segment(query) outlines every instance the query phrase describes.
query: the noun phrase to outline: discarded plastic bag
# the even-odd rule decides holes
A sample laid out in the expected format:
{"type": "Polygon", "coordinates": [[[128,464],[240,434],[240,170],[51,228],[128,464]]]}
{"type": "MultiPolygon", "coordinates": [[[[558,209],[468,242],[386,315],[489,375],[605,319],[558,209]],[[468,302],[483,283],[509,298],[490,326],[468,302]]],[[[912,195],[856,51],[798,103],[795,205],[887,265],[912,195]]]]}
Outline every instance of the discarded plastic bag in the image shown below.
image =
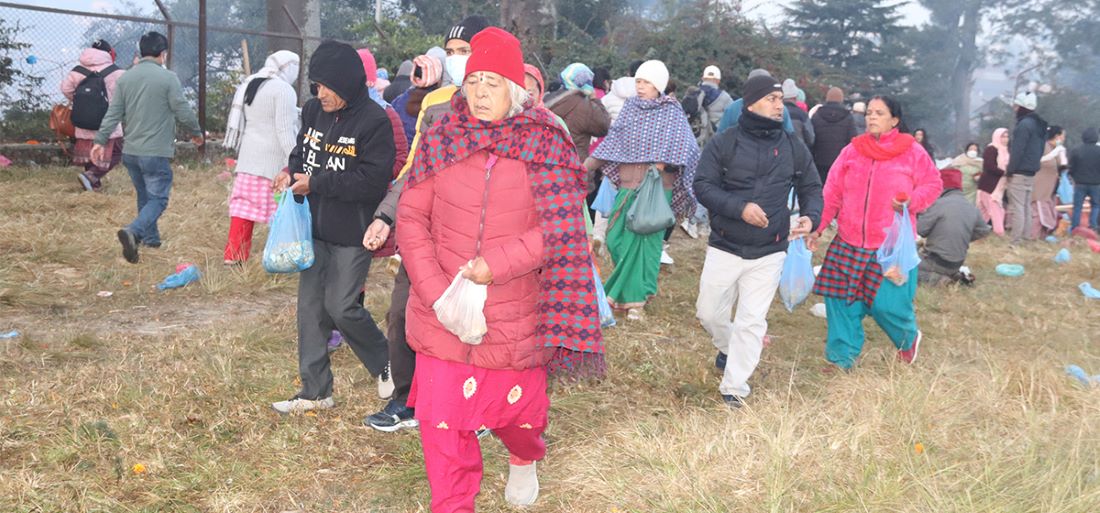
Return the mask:
{"type": "Polygon", "coordinates": [[[263,266],[268,273],[293,273],[305,270],[312,266],[315,259],[311,229],[311,217],[308,200],[304,196],[301,203],[296,202],[294,194],[283,193],[271,222],[270,229],[263,253],[263,266]]]}
{"type": "Polygon", "coordinates": [[[616,325],[616,321],[612,310],[607,300],[606,293],[598,270],[595,264],[592,265],[595,283],[601,327],[606,328],[612,327],[616,325]]]}
{"type": "Polygon", "coordinates": [[[1078,380],[1081,385],[1088,387],[1096,384],[1100,384],[1100,375],[1091,376],[1079,366],[1075,365],[1069,365],[1065,367],[1066,374],[1078,380]]]}
{"type": "Polygon", "coordinates": [[[911,270],[919,265],[921,260],[917,252],[914,234],[907,206],[905,206],[902,213],[896,213],[892,225],[886,229],[886,237],[883,243],[877,251],[877,259],[883,270],[884,277],[899,286],[904,285],[907,281],[911,270]]]}
{"type": "Polygon", "coordinates": [[[444,327],[459,338],[462,342],[473,345],[479,345],[487,331],[487,327],[484,312],[484,307],[487,297],[487,285],[477,284],[462,276],[461,270],[433,306],[437,318],[444,327]]]}
{"type": "Polygon", "coordinates": [[[800,237],[790,242],[779,283],[779,293],[786,308],[790,312],[807,298],[812,290],[815,278],[812,262],[812,254],[806,246],[803,238],[800,237]]]}
{"type": "Polygon", "coordinates": [[[1100,290],[1095,289],[1089,282],[1083,282],[1079,285],[1079,289],[1088,299],[1100,299],[1100,290]]]}
{"type": "Polygon", "coordinates": [[[198,267],[193,264],[183,264],[177,267],[177,272],[166,277],[157,287],[160,291],[182,287],[198,280],[201,276],[198,267]]]}
{"type": "Polygon", "coordinates": [[[996,274],[1008,277],[1018,277],[1024,274],[1025,270],[1024,265],[1014,264],[1000,264],[995,267],[996,274]]]}
{"type": "Polygon", "coordinates": [[[1061,264],[1070,262],[1071,258],[1071,254],[1067,248],[1063,248],[1055,255],[1054,260],[1055,262],[1061,264]]]}

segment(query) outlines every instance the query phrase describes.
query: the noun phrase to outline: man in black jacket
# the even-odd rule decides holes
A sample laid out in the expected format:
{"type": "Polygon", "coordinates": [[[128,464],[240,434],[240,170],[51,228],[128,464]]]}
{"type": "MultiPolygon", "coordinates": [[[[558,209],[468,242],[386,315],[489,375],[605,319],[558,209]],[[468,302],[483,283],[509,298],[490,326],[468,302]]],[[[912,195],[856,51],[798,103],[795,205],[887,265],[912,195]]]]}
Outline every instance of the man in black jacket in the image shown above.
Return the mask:
{"type": "Polygon", "coordinates": [[[1006,221],[1010,226],[1012,244],[1018,243],[1026,238],[1030,239],[1031,225],[1031,194],[1034,186],[1035,176],[1040,167],[1040,161],[1044,153],[1046,140],[1047,123],[1033,111],[1037,108],[1037,98],[1034,92],[1026,91],[1018,94],[1013,104],[1017,122],[1010,138],[1009,147],[1010,159],[1006,170],[1007,180],[1006,194],[1009,205],[1006,221]]]}
{"type": "Polygon", "coordinates": [[[840,88],[831,87],[826,94],[826,103],[819,107],[811,119],[815,134],[815,140],[812,146],[814,159],[822,184],[826,182],[828,172],[842,150],[858,134],[854,118],[843,104],[844,93],[840,88]]]}
{"type": "Polygon", "coordinates": [[[357,300],[370,266],[371,256],[362,245],[363,237],[377,207],[384,197],[392,174],[396,152],[391,125],[385,111],[368,96],[362,62],[354,49],[346,44],[327,41],[318,46],[311,59],[308,76],[311,90],[316,97],[304,105],[297,145],[290,155],[288,172],[276,178],[276,188],[284,188],[291,182],[290,192],[307,196],[310,205],[315,264],[300,275],[297,311],[301,389],[292,399],[274,403],[273,408],[284,414],[332,407],[333,380],[326,343],[333,329],[338,329],[358,358],[374,376],[382,376],[388,361],[387,341],[370,315],[357,300]]]}
{"type": "Polygon", "coordinates": [[[1074,183],[1073,206],[1071,222],[1071,231],[1079,226],[1084,202],[1086,196],[1090,198],[1089,227],[1094,230],[1100,230],[1098,223],[1100,219],[1100,146],[1096,145],[1100,137],[1100,132],[1094,127],[1090,127],[1082,133],[1082,144],[1071,151],[1069,157],[1069,174],[1074,183]]]}
{"type": "Polygon", "coordinates": [[[761,75],[749,79],[744,86],[744,108],[738,124],[716,135],[705,147],[694,179],[694,191],[699,202],[708,209],[712,228],[697,299],[697,316],[719,351],[715,363],[724,373],[719,390],[727,404],[736,407],[750,391],[747,381],[758,363],[767,327],[766,316],[777,289],[789,238],[809,233],[819,221],[823,206],[822,187],[809,150],[802,142],[782,129],[783,97],[781,85],[771,76],[761,75]],[[792,187],[797,193],[802,215],[792,229],[788,198],[792,187]],[[731,323],[730,313],[736,302],[736,313],[731,323]]]}

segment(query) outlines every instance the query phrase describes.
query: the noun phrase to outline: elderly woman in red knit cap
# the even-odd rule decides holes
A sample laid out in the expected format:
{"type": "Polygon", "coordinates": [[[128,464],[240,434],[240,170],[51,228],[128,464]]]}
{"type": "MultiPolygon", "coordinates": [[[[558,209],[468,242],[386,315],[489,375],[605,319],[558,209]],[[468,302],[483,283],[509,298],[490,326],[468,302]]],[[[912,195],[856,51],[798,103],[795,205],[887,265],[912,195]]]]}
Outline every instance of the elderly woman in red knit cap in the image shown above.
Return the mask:
{"type": "Polygon", "coordinates": [[[445,115],[424,134],[398,208],[398,241],[412,286],[407,309],[407,337],[418,358],[409,404],[419,422],[433,512],[471,512],[480,488],[482,461],[476,430],[489,428],[510,451],[510,473],[504,496],[512,505],[532,505],[539,493],[534,461],[544,458],[546,447],[542,435],[548,420],[547,374],[553,371],[594,374],[603,371],[602,336],[583,218],[585,173],[566,134],[547,110],[537,107],[524,110],[527,96],[520,43],[510,33],[491,27],[474,37],[462,89],[452,100],[452,112],[445,115]],[[442,297],[453,279],[486,286],[483,335],[472,338],[444,314],[442,297]]]}

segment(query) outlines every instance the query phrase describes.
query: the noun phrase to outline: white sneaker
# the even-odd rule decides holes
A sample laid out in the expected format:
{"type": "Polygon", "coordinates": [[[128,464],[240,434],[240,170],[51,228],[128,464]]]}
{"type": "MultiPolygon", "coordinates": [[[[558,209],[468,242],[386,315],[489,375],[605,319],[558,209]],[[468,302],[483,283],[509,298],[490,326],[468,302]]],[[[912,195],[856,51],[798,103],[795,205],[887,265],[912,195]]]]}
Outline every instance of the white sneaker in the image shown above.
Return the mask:
{"type": "Polygon", "coordinates": [[[639,321],[643,320],[643,314],[641,309],[635,308],[630,308],[627,312],[627,321],[639,321]]]}
{"type": "Polygon", "coordinates": [[[510,504],[518,506],[531,506],[537,499],[539,491],[539,485],[536,470],[536,461],[530,464],[521,466],[509,463],[509,475],[505,490],[505,498],[510,504]]]}
{"type": "Polygon", "coordinates": [[[668,254],[667,249],[663,249],[662,252],[660,262],[663,265],[673,265],[674,261],[672,257],[668,254]]]}
{"type": "Polygon", "coordinates": [[[279,413],[284,415],[289,414],[297,414],[304,413],[308,411],[328,409],[334,407],[334,401],[331,396],[322,399],[314,400],[301,399],[296,397],[288,400],[272,403],[272,408],[279,413]]]}
{"type": "Polygon", "coordinates": [[[691,219],[686,219],[679,225],[684,231],[687,235],[694,239],[698,239],[699,235],[698,229],[691,219]]]}
{"type": "Polygon", "coordinates": [[[395,386],[392,379],[390,366],[388,363],[387,366],[379,376],[377,382],[377,389],[379,398],[384,399],[391,399],[395,386]]]}

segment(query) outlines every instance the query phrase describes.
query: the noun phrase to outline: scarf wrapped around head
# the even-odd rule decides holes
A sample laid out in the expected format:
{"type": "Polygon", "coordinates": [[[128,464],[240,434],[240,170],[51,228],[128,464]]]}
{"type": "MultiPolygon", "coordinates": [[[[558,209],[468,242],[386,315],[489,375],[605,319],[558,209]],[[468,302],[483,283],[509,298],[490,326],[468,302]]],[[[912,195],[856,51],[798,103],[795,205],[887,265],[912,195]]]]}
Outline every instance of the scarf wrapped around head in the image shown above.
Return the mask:
{"type": "Polygon", "coordinates": [[[300,60],[298,55],[289,51],[283,50],[274,53],[267,58],[263,67],[254,74],[246,78],[236,89],[227,121],[225,138],[223,142],[224,146],[238,150],[245,128],[246,122],[243,111],[245,104],[245,95],[248,84],[255,78],[277,78],[291,84],[298,78],[300,60]]]}
{"type": "Polygon", "coordinates": [[[603,168],[604,175],[617,187],[621,184],[619,169],[620,164],[641,163],[663,163],[680,167],[681,171],[674,186],[671,207],[678,217],[687,218],[694,214],[696,206],[692,185],[700,155],[699,146],[679,102],[670,96],[664,95],[654,100],[647,100],[635,96],[627,99],[607,135],[592,156],[607,163],[603,168]]]}
{"type": "Polygon", "coordinates": [[[585,207],[586,172],[580,163],[570,139],[548,110],[536,107],[528,109],[511,118],[496,122],[481,121],[471,115],[465,98],[459,93],[452,98],[452,110],[421,135],[421,143],[408,176],[407,187],[413,187],[453,164],[483,150],[504,158],[518,160],[525,163],[542,230],[545,252],[540,281],[536,335],[544,346],[557,348],[549,367],[551,372],[577,376],[601,376],[605,369],[603,343],[591,257],[588,248],[583,211],[585,207]]]}
{"type": "Polygon", "coordinates": [[[1000,140],[1004,134],[1008,133],[1008,128],[997,128],[992,135],[992,142],[988,145],[996,148],[998,152],[997,157],[997,168],[1003,170],[1007,170],[1009,160],[1010,156],[1008,147],[1000,142],[1000,140]]]}
{"type": "Polygon", "coordinates": [[[545,92],[545,87],[542,75],[539,69],[533,65],[525,63],[524,66],[525,73],[535,79],[539,90],[539,94],[537,98],[532,98],[532,106],[541,107],[544,105],[543,99],[545,92]]]}
{"type": "Polygon", "coordinates": [[[580,90],[589,96],[595,92],[592,83],[594,77],[594,72],[583,63],[572,63],[565,68],[560,74],[563,86],[568,90],[580,90]]]}

